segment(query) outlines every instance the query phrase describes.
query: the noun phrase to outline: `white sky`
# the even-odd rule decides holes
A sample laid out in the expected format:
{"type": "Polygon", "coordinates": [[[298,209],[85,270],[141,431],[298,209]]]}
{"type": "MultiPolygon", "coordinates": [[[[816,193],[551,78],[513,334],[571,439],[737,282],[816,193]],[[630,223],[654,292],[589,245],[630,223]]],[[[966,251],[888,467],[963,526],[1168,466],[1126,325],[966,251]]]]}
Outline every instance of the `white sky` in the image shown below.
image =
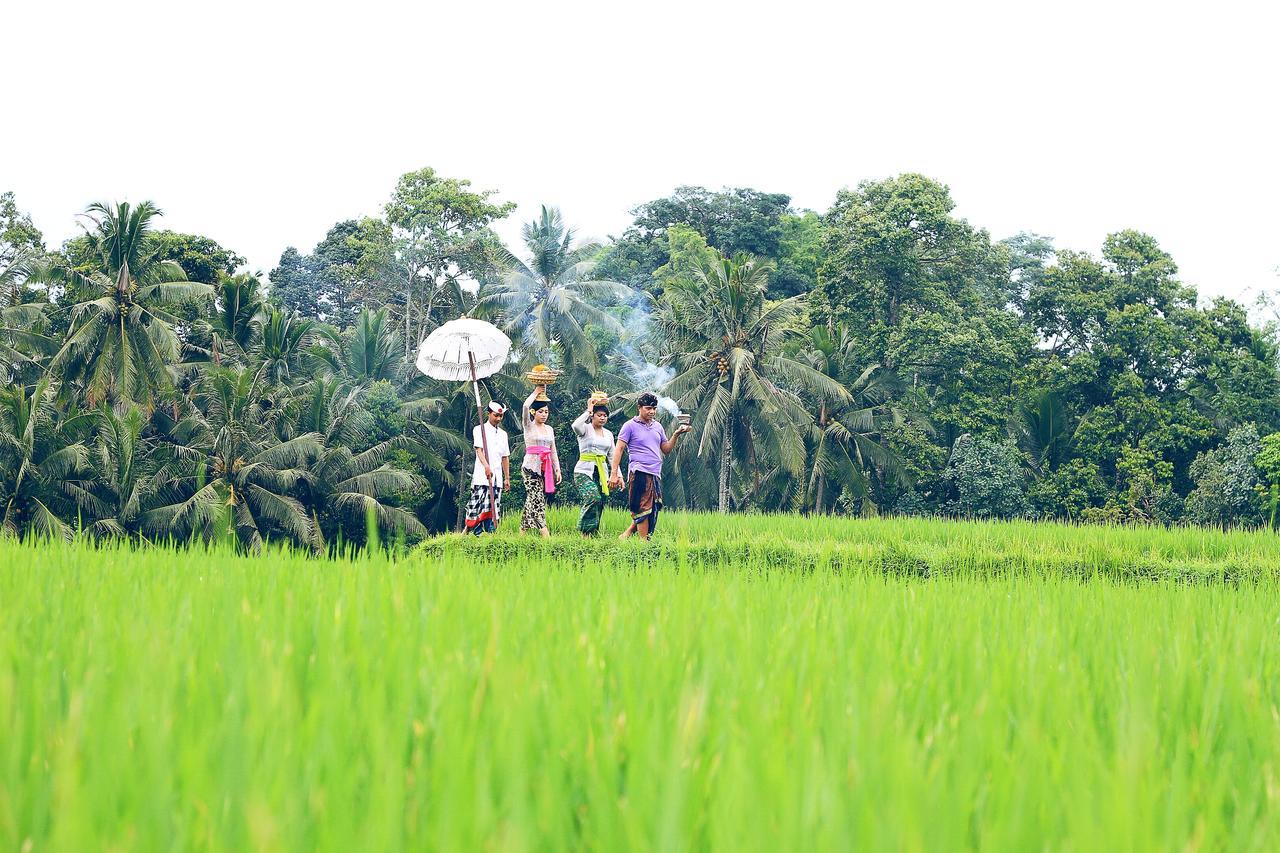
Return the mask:
{"type": "Polygon", "coordinates": [[[287,244],[308,252],[336,220],[377,213],[401,173],[428,165],[520,204],[499,230],[510,245],[541,203],[556,204],[584,236],[604,237],[626,228],[629,208],[686,184],[749,187],[792,195],[795,205],[825,211],[840,187],[905,171],[920,171],[950,185],[960,214],[1000,238],[1025,229],[1051,235],[1058,246],[1098,252],[1105,233],[1130,226],[1154,234],[1204,296],[1280,288],[1280,267],[1279,8],[1276,3],[1080,2],[718,2],[330,3],[17,1],[0,12],[6,82],[0,116],[0,190],[11,188],[53,245],[78,232],[75,215],[93,200],[155,200],[166,213],[161,227],[209,235],[269,272],[287,244]]]}

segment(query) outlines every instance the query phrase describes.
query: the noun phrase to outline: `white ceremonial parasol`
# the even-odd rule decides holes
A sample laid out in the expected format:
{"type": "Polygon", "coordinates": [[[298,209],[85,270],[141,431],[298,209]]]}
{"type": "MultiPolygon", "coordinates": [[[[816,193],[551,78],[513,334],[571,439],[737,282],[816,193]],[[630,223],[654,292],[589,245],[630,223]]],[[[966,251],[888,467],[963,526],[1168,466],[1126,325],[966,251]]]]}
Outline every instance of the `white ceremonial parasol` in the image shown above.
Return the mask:
{"type": "Polygon", "coordinates": [[[505,363],[511,348],[511,340],[491,323],[470,318],[461,318],[447,322],[433,331],[421,344],[416,362],[417,369],[426,375],[441,380],[462,381],[488,377],[498,371],[505,363]]]}
{"type": "MultiPolygon", "coordinates": [[[[480,423],[480,432],[485,460],[489,459],[485,416],[479,393],[478,379],[487,377],[499,371],[506,362],[512,343],[504,333],[490,323],[472,318],[460,318],[448,322],[434,330],[420,345],[416,366],[419,371],[432,378],[448,381],[460,381],[471,380],[480,423]]],[[[496,525],[497,519],[493,483],[490,478],[489,489],[490,511],[496,525]]]]}

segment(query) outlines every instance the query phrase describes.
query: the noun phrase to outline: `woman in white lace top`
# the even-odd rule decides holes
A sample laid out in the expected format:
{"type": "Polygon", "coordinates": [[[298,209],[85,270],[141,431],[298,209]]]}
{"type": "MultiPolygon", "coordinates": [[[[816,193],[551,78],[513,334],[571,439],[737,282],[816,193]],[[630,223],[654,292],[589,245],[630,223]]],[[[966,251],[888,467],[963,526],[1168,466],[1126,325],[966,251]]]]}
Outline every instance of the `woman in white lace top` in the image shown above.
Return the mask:
{"type": "Polygon", "coordinates": [[[546,520],[546,495],[554,492],[556,484],[561,482],[561,473],[553,428],[548,424],[549,408],[545,385],[538,385],[524,403],[522,410],[522,426],[525,442],[525,454],[521,468],[525,491],[525,499],[520,528],[521,534],[528,530],[538,530],[544,538],[550,536],[546,520]]]}
{"type": "Polygon", "coordinates": [[[590,400],[586,409],[571,425],[578,438],[579,459],[574,468],[574,480],[582,508],[578,528],[584,536],[592,536],[598,533],[605,499],[609,493],[606,470],[608,455],[613,448],[614,440],[612,432],[604,427],[610,415],[607,402],[590,400]]]}

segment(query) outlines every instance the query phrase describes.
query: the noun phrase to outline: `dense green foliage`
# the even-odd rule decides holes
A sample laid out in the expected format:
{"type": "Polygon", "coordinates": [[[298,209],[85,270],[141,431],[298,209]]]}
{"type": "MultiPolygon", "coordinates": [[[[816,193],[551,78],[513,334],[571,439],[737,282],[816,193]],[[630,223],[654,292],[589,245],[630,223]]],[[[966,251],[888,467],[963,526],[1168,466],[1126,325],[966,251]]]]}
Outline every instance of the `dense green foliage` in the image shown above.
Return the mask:
{"type": "MultiPolygon", "coordinates": [[[[0,542],[0,844],[7,849],[169,848],[252,849],[848,849],[1274,849],[1280,834],[1271,775],[1280,758],[1277,539],[1265,533],[1007,523],[670,515],[651,546],[556,537],[543,544],[503,532],[479,546],[472,537],[444,536],[406,559],[308,559],[273,548],[260,555],[0,542]]],[[[571,529],[570,511],[552,514],[553,529],[571,529]]],[[[618,531],[625,515],[608,512],[606,535],[618,531]]]]}
{"type": "Polygon", "coordinates": [[[667,502],[689,509],[788,510],[808,513],[946,515],[1256,526],[1275,522],[1280,501],[1280,395],[1275,328],[1253,326],[1243,306],[1224,299],[1203,306],[1154,237],[1131,229],[1114,232],[1095,255],[1026,231],[1002,241],[955,215],[949,188],[918,174],[906,174],[841,190],[826,213],[793,209],[786,194],[686,186],[635,208],[633,225],[607,244],[579,243],[559,211],[548,207],[524,228],[522,247],[503,247],[492,229],[514,206],[427,167],[399,179],[380,215],[339,221],[308,253],[289,247],[266,282],[242,270],[243,258],[208,237],[157,230],[153,203],[91,206],[84,234],[51,251],[11,194],[0,195],[0,373],[6,379],[0,429],[0,489],[5,531],[185,539],[234,530],[247,548],[280,537],[317,549],[364,537],[363,513],[373,509],[388,538],[458,525],[467,486],[471,405],[465,387],[428,381],[411,368],[417,344],[442,322],[465,313],[499,323],[516,341],[517,359],[485,383],[485,394],[516,405],[528,390],[519,376],[538,361],[567,371],[551,390],[566,468],[576,446],[566,427],[591,388],[605,388],[619,401],[611,426],[620,429],[628,399],[648,388],[668,397],[662,418],[688,408],[698,433],[666,462],[667,502]]]}

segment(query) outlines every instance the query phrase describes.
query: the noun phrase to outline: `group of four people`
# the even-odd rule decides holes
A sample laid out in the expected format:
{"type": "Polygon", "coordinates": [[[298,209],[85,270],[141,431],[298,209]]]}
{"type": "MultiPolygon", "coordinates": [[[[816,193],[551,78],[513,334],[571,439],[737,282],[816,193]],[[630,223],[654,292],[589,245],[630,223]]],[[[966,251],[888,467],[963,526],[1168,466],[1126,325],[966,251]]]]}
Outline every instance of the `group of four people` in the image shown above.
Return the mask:
{"type": "MultiPolygon", "coordinates": [[[[662,502],[661,475],[663,457],[675,448],[681,435],[692,430],[687,424],[679,426],[669,438],[657,417],[657,397],[648,391],[637,398],[638,414],[624,425],[616,440],[606,426],[610,413],[606,402],[590,399],[585,410],[571,425],[578,438],[579,458],[574,467],[574,483],[582,509],[577,527],[585,537],[598,534],[603,507],[610,490],[624,487],[621,464],[624,451],[628,454],[627,491],[632,523],[619,537],[624,539],[634,533],[646,540],[655,531],[662,502]]],[[[523,404],[521,419],[525,450],[520,470],[526,493],[519,531],[538,530],[543,537],[550,535],[546,519],[546,497],[563,481],[553,428],[547,423],[550,409],[545,386],[538,385],[523,404]]],[[[494,531],[501,516],[501,496],[510,489],[509,439],[500,426],[507,409],[499,401],[490,402],[485,425],[474,427],[473,440],[476,456],[465,522],[468,531],[477,534],[494,531]]]]}

